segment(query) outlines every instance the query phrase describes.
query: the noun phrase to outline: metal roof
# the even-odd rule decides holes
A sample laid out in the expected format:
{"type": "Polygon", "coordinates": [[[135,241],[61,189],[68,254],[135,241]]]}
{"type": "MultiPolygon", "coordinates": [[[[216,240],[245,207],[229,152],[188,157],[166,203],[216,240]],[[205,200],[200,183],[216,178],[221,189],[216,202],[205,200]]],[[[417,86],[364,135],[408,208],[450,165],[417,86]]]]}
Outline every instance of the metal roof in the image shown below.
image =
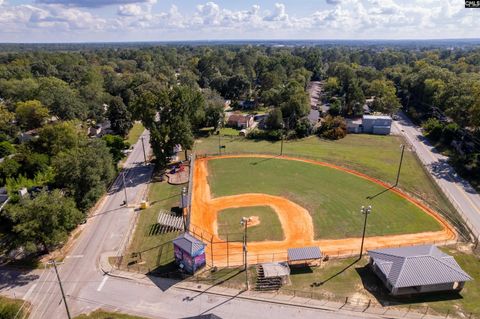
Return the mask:
{"type": "Polygon", "coordinates": [[[390,116],[386,115],[363,115],[363,119],[377,120],[378,119],[388,120],[392,120],[392,118],[390,116]]]}
{"type": "Polygon", "coordinates": [[[280,277],[282,277],[290,275],[290,269],[286,263],[264,263],[260,265],[263,267],[264,276],[265,278],[280,277]]]}
{"type": "Polygon", "coordinates": [[[322,258],[322,255],[319,247],[317,246],[312,246],[312,247],[290,248],[288,250],[288,260],[291,261],[307,260],[314,259],[318,259],[322,258]]]}
{"type": "Polygon", "coordinates": [[[188,233],[184,233],[179,236],[173,240],[173,244],[179,247],[183,250],[192,255],[200,250],[206,246],[206,244],[199,240],[194,237],[188,233]]]}
{"type": "Polygon", "coordinates": [[[446,254],[433,245],[422,245],[406,247],[381,249],[368,251],[368,253],[380,270],[385,276],[390,284],[395,288],[418,286],[467,281],[473,280],[467,273],[463,271],[453,257],[446,254]]]}

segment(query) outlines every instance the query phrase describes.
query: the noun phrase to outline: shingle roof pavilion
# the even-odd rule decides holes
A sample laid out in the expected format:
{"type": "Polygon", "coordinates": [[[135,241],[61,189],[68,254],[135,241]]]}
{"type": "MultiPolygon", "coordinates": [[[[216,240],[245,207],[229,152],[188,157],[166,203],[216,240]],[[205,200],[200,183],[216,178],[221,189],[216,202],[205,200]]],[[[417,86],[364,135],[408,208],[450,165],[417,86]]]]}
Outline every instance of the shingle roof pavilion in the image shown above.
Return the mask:
{"type": "Polygon", "coordinates": [[[192,255],[197,252],[205,246],[207,245],[194,237],[188,233],[184,233],[179,236],[173,240],[173,244],[179,247],[183,250],[187,252],[191,255],[192,255]]]}
{"type": "Polygon", "coordinates": [[[385,276],[390,284],[395,288],[429,285],[456,282],[469,281],[473,279],[465,272],[461,268],[452,256],[446,254],[439,250],[436,246],[430,245],[422,245],[418,246],[413,246],[397,248],[390,248],[373,250],[369,250],[368,253],[378,267],[385,276]]]}

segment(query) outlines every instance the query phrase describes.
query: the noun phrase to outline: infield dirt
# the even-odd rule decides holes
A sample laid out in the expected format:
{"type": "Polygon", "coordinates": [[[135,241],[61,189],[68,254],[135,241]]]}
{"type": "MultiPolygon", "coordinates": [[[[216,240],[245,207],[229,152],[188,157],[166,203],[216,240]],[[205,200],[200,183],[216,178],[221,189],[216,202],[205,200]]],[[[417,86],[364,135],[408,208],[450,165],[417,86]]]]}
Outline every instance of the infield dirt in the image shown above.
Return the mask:
{"type": "Polygon", "coordinates": [[[447,243],[456,239],[456,231],[439,214],[417,200],[390,185],[361,173],[324,162],[285,156],[249,155],[228,155],[197,159],[194,171],[191,223],[194,235],[200,230],[208,234],[207,259],[216,266],[228,266],[241,265],[243,261],[243,250],[242,243],[236,242],[228,243],[218,237],[217,216],[219,211],[230,208],[258,206],[271,206],[278,215],[284,233],[285,239],[281,241],[248,242],[248,263],[253,263],[277,261],[287,260],[286,249],[307,246],[319,246],[324,255],[334,256],[355,254],[359,249],[362,238],[354,238],[314,240],[314,229],[312,219],[308,211],[301,206],[285,198],[266,194],[250,193],[212,198],[208,178],[207,162],[211,159],[248,157],[253,158],[272,158],[297,161],[323,166],[342,171],[352,174],[375,183],[395,193],[414,204],[441,224],[443,229],[439,231],[409,234],[366,237],[364,246],[364,250],[388,247],[433,243],[447,243]]]}

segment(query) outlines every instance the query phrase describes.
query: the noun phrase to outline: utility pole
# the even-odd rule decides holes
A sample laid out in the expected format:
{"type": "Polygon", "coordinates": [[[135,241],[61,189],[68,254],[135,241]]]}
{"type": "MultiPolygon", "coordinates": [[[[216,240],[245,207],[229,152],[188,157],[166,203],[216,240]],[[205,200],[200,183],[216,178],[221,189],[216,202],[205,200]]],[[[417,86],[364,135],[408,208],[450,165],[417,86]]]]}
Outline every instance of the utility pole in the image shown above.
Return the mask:
{"type": "Polygon", "coordinates": [[[61,280],[57,269],[56,262],[57,261],[53,260],[50,262],[53,264],[56,274],[60,288],[62,296],[66,310],[68,319],[71,319],[71,317],[66,299],[63,288],[61,280]]]}
{"type": "Polygon", "coordinates": [[[401,149],[401,156],[397,173],[396,181],[394,186],[396,186],[398,185],[400,173],[402,165],[404,154],[405,146],[403,143],[401,146],[402,151],[401,149]]]}
{"type": "Polygon", "coordinates": [[[127,206],[128,205],[127,192],[125,178],[125,173],[123,170],[122,172],[123,186],[124,190],[125,202],[125,206],[127,206]]]}
{"type": "Polygon", "coordinates": [[[247,235],[247,227],[248,223],[250,220],[250,218],[244,217],[243,216],[240,223],[244,226],[243,251],[244,251],[244,265],[245,277],[246,289],[249,290],[248,271],[248,259],[247,252],[248,254],[247,243],[248,242],[247,235]]]}
{"type": "Polygon", "coordinates": [[[145,137],[141,136],[142,148],[143,149],[144,161],[145,165],[147,162],[146,154],[145,149],[144,142],[144,138],[145,137]]]}
{"type": "Polygon", "coordinates": [[[368,216],[371,212],[372,208],[371,206],[365,207],[366,206],[361,206],[361,213],[365,215],[363,230],[361,245],[359,258],[357,259],[359,260],[362,258],[363,254],[363,250],[365,235],[366,231],[367,219],[368,216]]]}

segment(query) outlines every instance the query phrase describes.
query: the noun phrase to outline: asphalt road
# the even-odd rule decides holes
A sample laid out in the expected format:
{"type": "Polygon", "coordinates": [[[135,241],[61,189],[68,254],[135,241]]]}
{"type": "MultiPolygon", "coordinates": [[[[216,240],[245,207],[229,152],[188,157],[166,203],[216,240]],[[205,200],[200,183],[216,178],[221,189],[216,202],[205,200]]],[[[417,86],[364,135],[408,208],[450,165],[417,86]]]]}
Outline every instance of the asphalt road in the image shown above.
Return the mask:
{"type": "Polygon", "coordinates": [[[420,159],[449,200],[456,208],[476,234],[476,237],[480,236],[480,196],[470,184],[465,180],[457,175],[455,171],[448,163],[448,158],[436,151],[434,147],[424,138],[419,127],[415,126],[404,114],[400,114],[400,120],[393,122],[393,130],[403,135],[407,141],[413,148],[420,159]]]}
{"type": "MultiPolygon", "coordinates": [[[[111,311],[117,311],[152,318],[186,318],[209,313],[213,313],[223,318],[315,318],[336,319],[359,318],[383,318],[370,314],[344,312],[334,312],[295,306],[282,305],[184,290],[171,287],[172,281],[156,278],[147,283],[110,276],[99,270],[99,259],[102,253],[122,250],[132,229],[136,212],[131,208],[121,207],[124,197],[122,179],[118,178],[94,216],[90,218],[67,258],[58,267],[72,317],[100,308],[111,311]]],[[[31,319],[65,319],[67,315],[53,268],[47,268],[28,272],[0,269],[0,294],[26,300],[31,303],[31,319]]],[[[126,161],[126,179],[129,203],[139,202],[146,189],[153,167],[143,165],[143,152],[139,141],[126,161]]],[[[145,142],[149,137],[144,133],[145,142]]],[[[145,143],[149,152],[149,146],[145,143]]]]}

